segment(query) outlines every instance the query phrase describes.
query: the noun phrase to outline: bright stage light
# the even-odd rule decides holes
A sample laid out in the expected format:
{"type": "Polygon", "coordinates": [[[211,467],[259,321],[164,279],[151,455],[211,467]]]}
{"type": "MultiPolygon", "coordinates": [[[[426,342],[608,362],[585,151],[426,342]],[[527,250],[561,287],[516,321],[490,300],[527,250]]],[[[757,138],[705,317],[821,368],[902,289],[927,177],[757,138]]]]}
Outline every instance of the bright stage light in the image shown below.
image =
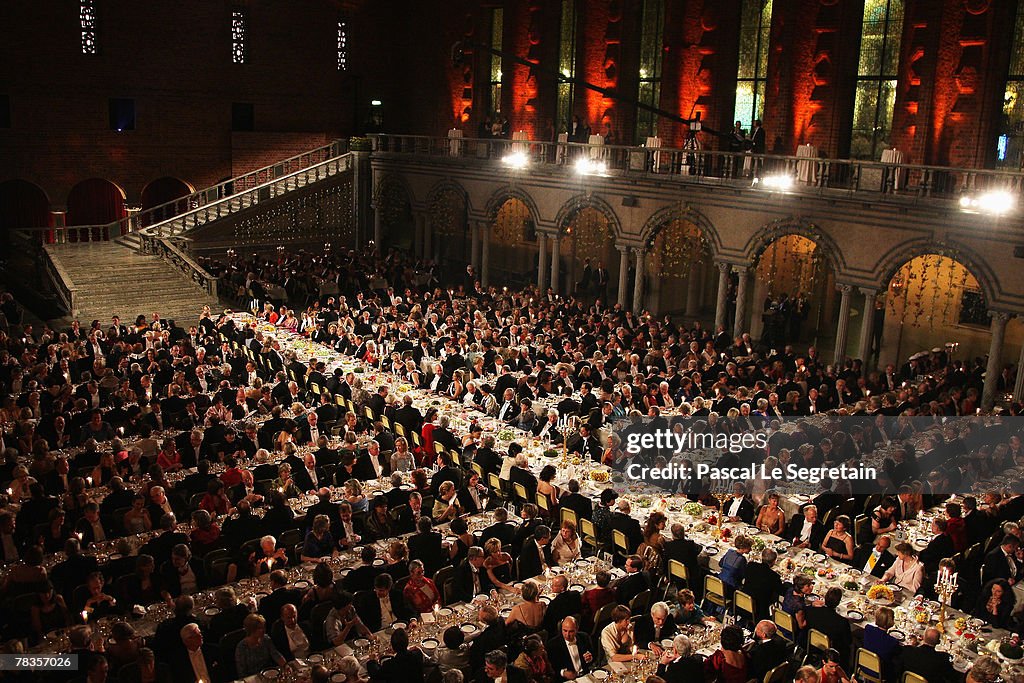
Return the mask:
{"type": "Polygon", "coordinates": [[[524,169],[529,163],[529,157],[523,152],[515,152],[507,155],[502,159],[502,163],[514,169],[524,169]]]}
{"type": "Polygon", "coordinates": [[[967,195],[962,196],[959,201],[961,207],[964,211],[986,213],[996,215],[1003,215],[1013,211],[1016,205],[1016,197],[1011,193],[1005,190],[993,190],[975,196],[967,195]]]}
{"type": "Polygon", "coordinates": [[[575,163],[575,172],[580,175],[603,174],[606,170],[606,162],[599,160],[594,160],[584,157],[580,157],[575,163]]]}
{"type": "Polygon", "coordinates": [[[759,185],[765,189],[771,191],[786,191],[791,190],[794,184],[794,180],[791,176],[784,174],[779,174],[764,177],[759,179],[755,177],[754,185],[759,185]]]}

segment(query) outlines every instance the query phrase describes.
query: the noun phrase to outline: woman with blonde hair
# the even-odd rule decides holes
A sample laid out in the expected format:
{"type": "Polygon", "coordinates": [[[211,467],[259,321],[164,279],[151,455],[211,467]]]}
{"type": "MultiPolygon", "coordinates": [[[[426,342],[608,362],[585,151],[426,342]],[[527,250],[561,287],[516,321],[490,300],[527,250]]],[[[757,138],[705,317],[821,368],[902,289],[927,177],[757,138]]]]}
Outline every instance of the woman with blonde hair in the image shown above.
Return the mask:
{"type": "Polygon", "coordinates": [[[531,579],[526,581],[522,588],[522,595],[523,601],[515,605],[506,619],[506,626],[510,627],[517,623],[531,631],[540,628],[543,623],[546,605],[539,600],[540,594],[539,585],[531,579]]]}

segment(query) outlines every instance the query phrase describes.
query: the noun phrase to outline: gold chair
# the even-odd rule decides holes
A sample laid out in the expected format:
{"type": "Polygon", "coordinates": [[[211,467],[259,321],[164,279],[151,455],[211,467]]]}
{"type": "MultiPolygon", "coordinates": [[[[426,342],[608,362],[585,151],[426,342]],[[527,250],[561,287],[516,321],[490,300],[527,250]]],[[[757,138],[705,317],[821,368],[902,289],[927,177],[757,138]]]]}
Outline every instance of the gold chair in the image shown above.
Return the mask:
{"type": "Polygon", "coordinates": [[[816,649],[822,656],[831,646],[829,636],[813,628],[808,631],[808,642],[807,651],[802,664],[806,664],[808,660],[816,649]]]}
{"type": "Polygon", "coordinates": [[[877,654],[864,648],[859,648],[857,651],[856,660],[853,675],[861,681],[870,681],[873,683],[882,683],[882,672],[881,660],[877,654]]]}
{"type": "Polygon", "coordinates": [[[797,628],[795,620],[793,616],[787,612],[776,606],[773,611],[773,620],[776,625],[779,634],[789,642],[793,642],[797,628]]]}
{"type": "Polygon", "coordinates": [[[720,578],[709,574],[705,576],[704,589],[704,604],[710,602],[724,609],[728,609],[728,603],[725,594],[724,584],[720,578]]]}

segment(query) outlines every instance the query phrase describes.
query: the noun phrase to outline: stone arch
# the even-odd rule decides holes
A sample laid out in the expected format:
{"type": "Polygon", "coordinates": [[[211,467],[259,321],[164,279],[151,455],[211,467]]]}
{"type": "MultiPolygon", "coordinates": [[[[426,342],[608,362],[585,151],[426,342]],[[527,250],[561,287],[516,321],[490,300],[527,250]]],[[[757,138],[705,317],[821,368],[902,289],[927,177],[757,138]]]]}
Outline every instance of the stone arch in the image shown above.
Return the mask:
{"type": "Polygon", "coordinates": [[[748,241],[743,250],[746,262],[754,265],[763,252],[774,242],[780,238],[790,235],[796,235],[813,241],[821,251],[821,255],[827,262],[833,273],[839,274],[844,271],[846,264],[842,252],[831,236],[814,224],[799,218],[784,218],[769,223],[760,227],[748,241]]]}
{"type": "Polygon", "coordinates": [[[141,193],[141,209],[140,224],[144,226],[168,219],[186,210],[185,201],[165,206],[176,200],[195,193],[194,187],[186,181],[173,176],[165,176],[156,179],[146,184],[141,193]],[[156,207],[161,207],[151,215],[145,212],[156,207]]]}
{"type": "Polygon", "coordinates": [[[921,238],[895,246],[883,255],[879,261],[879,265],[875,270],[879,291],[885,291],[895,274],[907,263],[919,256],[931,254],[948,257],[964,266],[970,275],[976,279],[986,300],[990,304],[997,300],[999,292],[996,286],[997,279],[984,260],[966,246],[953,242],[937,243],[921,238]]]}
{"type": "Polygon", "coordinates": [[[6,236],[9,231],[44,226],[49,225],[50,215],[50,201],[44,189],[34,183],[20,179],[13,179],[0,183],[0,235],[6,236]]]}
{"type": "Polygon", "coordinates": [[[125,201],[126,197],[124,190],[114,182],[101,178],[92,178],[77,183],[69,192],[67,200],[67,225],[105,225],[126,217],[125,201]]]}
{"type": "Polygon", "coordinates": [[[469,195],[459,184],[444,179],[433,187],[427,196],[426,211],[432,233],[432,247],[433,255],[442,261],[455,260],[461,263],[469,262],[471,238],[469,231],[469,195]]]}
{"type": "Polygon", "coordinates": [[[461,184],[449,178],[445,178],[433,185],[428,192],[426,196],[426,203],[428,207],[434,203],[442,194],[449,193],[454,193],[462,197],[466,205],[467,213],[470,209],[470,198],[469,194],[461,184]]]}
{"type": "Polygon", "coordinates": [[[687,221],[695,225],[704,237],[706,244],[710,247],[712,258],[721,252],[721,239],[717,230],[708,218],[701,212],[689,206],[672,205],[658,210],[648,218],[641,230],[641,239],[646,248],[650,246],[657,237],[660,231],[673,222],[678,220],[687,221]]]}
{"type": "Polygon", "coordinates": [[[373,198],[373,206],[380,216],[382,244],[377,247],[381,249],[394,247],[402,249],[412,249],[414,232],[412,212],[412,193],[404,177],[389,173],[381,178],[374,189],[373,198]]]}
{"type": "Polygon", "coordinates": [[[617,242],[622,238],[622,227],[619,218],[609,203],[599,196],[591,194],[579,194],[564,203],[556,215],[555,224],[558,234],[564,234],[567,227],[578,212],[586,208],[594,209],[601,213],[607,221],[612,234],[617,242]]]}
{"type": "Polygon", "coordinates": [[[488,222],[493,224],[497,217],[498,212],[509,198],[514,198],[520,200],[528,207],[531,217],[535,225],[539,225],[540,215],[539,210],[535,201],[531,195],[519,187],[507,186],[503,186],[491,194],[485,205],[484,213],[487,217],[488,222]]]}

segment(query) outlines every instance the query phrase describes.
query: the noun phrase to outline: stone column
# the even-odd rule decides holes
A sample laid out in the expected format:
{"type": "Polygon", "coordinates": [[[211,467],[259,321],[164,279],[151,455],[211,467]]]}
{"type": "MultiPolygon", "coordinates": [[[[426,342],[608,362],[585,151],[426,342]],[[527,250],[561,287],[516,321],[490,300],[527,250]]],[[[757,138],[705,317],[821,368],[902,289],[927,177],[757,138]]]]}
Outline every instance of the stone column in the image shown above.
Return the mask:
{"type": "Polygon", "coordinates": [[[472,266],[475,273],[479,276],[480,271],[479,248],[479,234],[480,224],[474,221],[470,221],[471,244],[470,263],[472,266]]]}
{"type": "Polygon", "coordinates": [[[1024,346],[1022,346],[1021,352],[1017,367],[1017,374],[1014,389],[1014,400],[1019,402],[1024,400],[1024,346]]]}
{"type": "Polygon", "coordinates": [[[727,304],[730,264],[720,262],[716,264],[719,271],[717,299],[716,304],[715,327],[713,333],[717,334],[719,328],[726,325],[727,304]]]}
{"type": "Polygon", "coordinates": [[[863,369],[866,374],[871,368],[870,362],[872,337],[874,332],[874,312],[875,304],[878,293],[875,289],[859,288],[864,297],[863,316],[861,323],[861,328],[858,354],[863,362],[863,369]]]}
{"type": "Polygon", "coordinates": [[[850,311],[852,286],[841,284],[836,287],[841,293],[840,309],[835,342],[835,349],[834,356],[835,362],[838,366],[845,356],[848,334],[849,315],[850,311]]]}
{"type": "Polygon", "coordinates": [[[478,227],[480,232],[481,246],[480,266],[481,274],[481,284],[483,288],[489,287],[489,258],[490,236],[490,227],[486,221],[480,221],[478,227]]]}
{"type": "Polygon", "coordinates": [[[423,247],[423,217],[417,212],[413,212],[412,217],[412,257],[416,259],[420,258],[420,253],[423,247]]]}
{"type": "Polygon", "coordinates": [[[432,227],[429,220],[429,216],[425,214],[423,217],[423,259],[433,259],[432,240],[432,227]]]}
{"type": "Polygon", "coordinates": [[[992,311],[991,331],[992,335],[984,381],[981,405],[982,411],[990,411],[994,405],[996,398],[997,382],[1001,369],[1001,361],[1006,325],[1010,317],[1008,313],[992,311]]]}
{"type": "Polygon", "coordinates": [[[551,258],[551,269],[550,286],[556,295],[560,293],[559,286],[560,249],[560,235],[551,236],[552,243],[551,258]]]}
{"type": "Polygon", "coordinates": [[[686,298],[684,314],[686,318],[694,318],[698,315],[700,304],[700,280],[702,269],[702,264],[700,260],[695,260],[691,264],[686,283],[686,298]]]}
{"type": "Polygon", "coordinates": [[[634,249],[636,264],[635,270],[636,274],[634,283],[633,302],[632,309],[635,314],[639,314],[643,309],[643,299],[645,279],[645,253],[643,247],[634,249]]]}
{"type": "Polygon", "coordinates": [[[733,336],[739,336],[743,334],[747,325],[747,292],[749,284],[750,274],[750,268],[743,266],[735,266],[734,271],[739,275],[736,300],[736,310],[734,323],[733,336]]]}
{"type": "Polygon", "coordinates": [[[542,296],[547,286],[547,271],[549,267],[547,260],[547,236],[541,232],[537,232],[538,248],[538,266],[537,285],[538,291],[542,296]]]}
{"type": "Polygon", "coordinates": [[[617,302],[623,309],[627,308],[629,260],[629,251],[627,247],[616,246],[619,252],[619,274],[617,296],[617,302]]]}
{"type": "Polygon", "coordinates": [[[383,228],[383,212],[380,206],[374,206],[374,241],[377,252],[383,254],[382,242],[383,228]]]}

